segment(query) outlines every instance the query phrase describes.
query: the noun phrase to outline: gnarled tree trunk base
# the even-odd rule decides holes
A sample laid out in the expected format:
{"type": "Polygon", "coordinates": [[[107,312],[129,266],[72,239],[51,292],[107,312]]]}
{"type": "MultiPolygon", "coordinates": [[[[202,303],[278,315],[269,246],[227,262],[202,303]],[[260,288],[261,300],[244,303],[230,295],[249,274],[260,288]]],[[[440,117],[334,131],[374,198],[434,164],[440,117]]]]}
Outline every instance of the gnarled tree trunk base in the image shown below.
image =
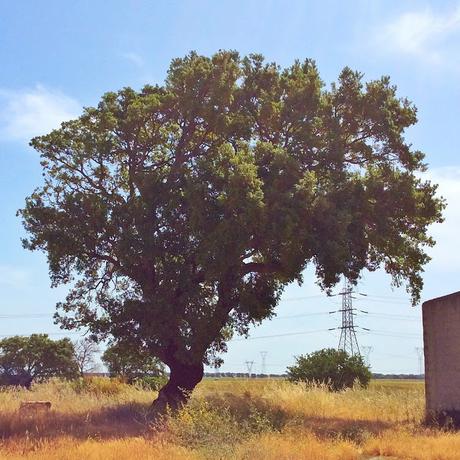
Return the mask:
{"type": "Polygon", "coordinates": [[[204,367],[202,363],[185,364],[177,362],[170,364],[170,374],[168,383],[159,391],[158,398],[154,401],[150,409],[150,415],[153,421],[159,420],[167,414],[174,413],[183,408],[189,399],[193,390],[203,377],[204,371],[204,367]]]}

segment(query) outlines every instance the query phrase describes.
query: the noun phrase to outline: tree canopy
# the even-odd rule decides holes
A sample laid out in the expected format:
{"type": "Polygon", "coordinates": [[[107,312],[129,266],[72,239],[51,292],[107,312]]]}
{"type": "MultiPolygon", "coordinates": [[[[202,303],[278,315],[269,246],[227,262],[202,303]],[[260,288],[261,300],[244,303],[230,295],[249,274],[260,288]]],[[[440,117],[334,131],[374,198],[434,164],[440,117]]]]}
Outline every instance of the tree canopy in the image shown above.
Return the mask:
{"type": "Polygon", "coordinates": [[[362,74],[345,67],[331,88],[324,85],[313,60],[297,61],[285,70],[256,54],[241,58],[237,52],[220,51],[210,58],[193,53],[172,61],[165,84],[106,93],[96,107],[87,107],[79,118],[62,124],[61,128],[32,140],[31,144],[41,155],[45,183],[30,196],[20,213],[29,236],[24,241],[25,248],[46,251],[53,285],[74,283],[66,300],[59,304],[58,320],[66,328],[82,327],[101,337],[111,336],[148,350],[171,368],[171,380],[160,396],[172,404],[183,397],[178,388],[192,389],[203,376],[203,363],[213,363],[233,333],[245,334],[250,326],[272,316],[284,287],[292,281],[302,282],[302,271],[313,263],[319,284],[326,290],[335,285],[342,274],[355,281],[363,269],[374,270],[383,266],[398,286],[405,281],[415,303],[421,295],[423,266],[429,259],[424,249],[433,244],[426,227],[441,220],[442,201],[435,196],[436,186],[420,178],[424,155],[405,142],[403,130],[417,122],[416,109],[408,100],[399,98],[388,77],[364,83],[362,74]]]}
{"type": "Polygon", "coordinates": [[[29,387],[35,381],[42,381],[52,377],[58,377],[70,378],[78,376],[78,366],[74,358],[74,349],[70,340],[66,338],[55,341],[50,339],[47,334],[33,334],[30,336],[17,336],[5,338],[0,341],[0,385],[15,385],[29,387]]]}
{"type": "Polygon", "coordinates": [[[147,350],[141,350],[126,346],[124,343],[116,343],[109,346],[103,354],[101,359],[107,367],[111,376],[116,377],[121,377],[129,383],[135,382],[138,379],[146,377],[156,377],[164,375],[164,366],[159,359],[154,356],[147,350]]]}

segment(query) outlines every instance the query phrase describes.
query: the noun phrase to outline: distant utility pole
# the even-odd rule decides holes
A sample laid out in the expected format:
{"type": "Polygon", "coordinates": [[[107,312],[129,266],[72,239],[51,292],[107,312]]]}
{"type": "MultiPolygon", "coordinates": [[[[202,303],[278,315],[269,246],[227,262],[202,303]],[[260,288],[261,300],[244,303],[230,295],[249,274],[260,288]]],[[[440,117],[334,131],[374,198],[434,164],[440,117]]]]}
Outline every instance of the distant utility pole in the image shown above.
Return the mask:
{"type": "Polygon", "coordinates": [[[251,378],[252,374],[252,370],[254,362],[255,361],[246,361],[245,363],[247,367],[248,373],[248,378],[251,378]]]}
{"type": "Polygon", "coordinates": [[[423,375],[424,371],[424,348],[422,347],[415,347],[415,350],[418,356],[419,371],[419,375],[423,375]]]}
{"type": "MultiPolygon", "coordinates": [[[[356,336],[356,326],[354,324],[355,308],[353,308],[352,299],[353,299],[352,294],[353,292],[351,282],[345,277],[343,290],[338,295],[342,296],[342,309],[335,311],[329,313],[342,312],[342,319],[341,326],[337,328],[331,328],[330,330],[340,329],[341,331],[339,342],[338,349],[346,352],[352,356],[357,355],[361,356],[361,354],[356,336]]],[[[368,313],[366,311],[360,310],[364,313],[368,313]]],[[[361,329],[368,330],[367,328],[363,328],[361,329]]]]}
{"type": "Polygon", "coordinates": [[[268,352],[266,351],[260,351],[261,356],[262,360],[261,369],[261,373],[262,375],[266,375],[266,359],[268,352]]]}
{"type": "Polygon", "coordinates": [[[373,347],[371,346],[362,346],[361,348],[364,360],[366,365],[369,366],[370,366],[370,354],[373,349],[373,347]]]}

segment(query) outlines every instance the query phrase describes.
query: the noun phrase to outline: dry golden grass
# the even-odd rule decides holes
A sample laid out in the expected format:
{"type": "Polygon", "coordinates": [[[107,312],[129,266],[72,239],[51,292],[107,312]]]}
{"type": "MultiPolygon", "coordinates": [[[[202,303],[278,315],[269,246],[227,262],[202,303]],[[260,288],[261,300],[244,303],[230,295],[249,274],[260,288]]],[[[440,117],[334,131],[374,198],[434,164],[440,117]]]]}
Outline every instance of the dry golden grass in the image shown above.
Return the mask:
{"type": "Polygon", "coordinates": [[[424,393],[422,382],[381,381],[373,382],[368,390],[356,389],[334,394],[321,387],[294,385],[281,380],[248,380],[240,379],[206,380],[198,387],[189,406],[176,416],[167,418],[161,427],[151,427],[145,414],[156,393],[105,379],[97,379],[83,383],[51,382],[35,386],[32,390],[10,390],[0,392],[0,458],[9,460],[16,459],[96,459],[100,460],[121,459],[304,459],[365,459],[379,455],[408,459],[460,459],[460,434],[423,426],[424,393]],[[51,413],[22,418],[17,411],[23,400],[49,400],[53,404],[51,413]]]}

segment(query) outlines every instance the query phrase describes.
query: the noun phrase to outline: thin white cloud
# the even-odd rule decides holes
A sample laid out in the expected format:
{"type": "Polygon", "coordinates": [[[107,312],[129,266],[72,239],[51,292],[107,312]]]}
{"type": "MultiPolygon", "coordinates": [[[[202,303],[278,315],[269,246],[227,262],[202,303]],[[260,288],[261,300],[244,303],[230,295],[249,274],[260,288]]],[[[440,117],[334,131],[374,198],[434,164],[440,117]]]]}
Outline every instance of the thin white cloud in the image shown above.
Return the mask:
{"type": "Polygon", "coordinates": [[[141,68],[145,66],[145,62],[143,58],[138,54],[133,52],[126,52],[128,53],[123,53],[122,56],[129,61],[134,64],[138,67],[141,68]]]}
{"type": "Polygon", "coordinates": [[[444,211],[444,222],[440,224],[435,224],[430,228],[430,233],[436,241],[436,245],[428,251],[432,259],[429,265],[433,269],[450,272],[458,270],[458,250],[460,245],[459,241],[460,217],[460,167],[433,168],[427,173],[424,176],[433,182],[439,184],[438,194],[444,198],[447,203],[447,207],[444,211]]]}
{"type": "Polygon", "coordinates": [[[61,122],[74,118],[81,113],[81,105],[74,99],[59,91],[47,88],[41,85],[37,85],[33,88],[30,88],[19,91],[0,89],[0,139],[27,141],[37,135],[45,134],[55,128],[59,127],[61,122]]]}
{"type": "Polygon", "coordinates": [[[460,43],[460,6],[457,9],[440,13],[429,8],[419,11],[406,12],[383,26],[377,34],[377,45],[379,49],[392,53],[397,53],[418,58],[432,64],[443,64],[451,60],[458,60],[457,54],[460,43]]]}
{"type": "Polygon", "coordinates": [[[5,265],[0,265],[0,286],[7,287],[19,288],[24,286],[29,277],[28,272],[23,269],[11,266],[5,265]]]}

